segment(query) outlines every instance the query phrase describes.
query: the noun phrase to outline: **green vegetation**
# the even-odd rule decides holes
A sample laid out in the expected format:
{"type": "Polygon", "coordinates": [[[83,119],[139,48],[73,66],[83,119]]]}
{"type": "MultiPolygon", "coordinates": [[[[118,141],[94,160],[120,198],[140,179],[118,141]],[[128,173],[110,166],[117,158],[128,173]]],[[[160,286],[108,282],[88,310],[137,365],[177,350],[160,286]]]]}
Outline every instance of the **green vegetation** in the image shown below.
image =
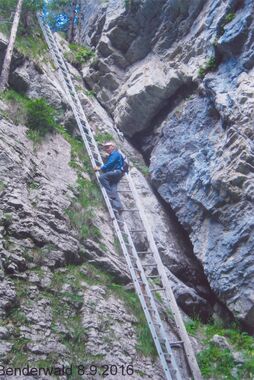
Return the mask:
{"type": "Polygon", "coordinates": [[[2,220],[0,221],[0,225],[8,226],[10,225],[12,221],[12,217],[13,217],[11,213],[4,213],[2,216],[2,220]]]}
{"type": "Polygon", "coordinates": [[[124,2],[126,10],[130,9],[129,8],[132,4],[132,0],[124,0],[124,2]]]}
{"type": "Polygon", "coordinates": [[[232,12],[231,12],[227,14],[224,20],[223,26],[224,26],[229,23],[235,18],[236,14],[232,12]]]}
{"type": "Polygon", "coordinates": [[[142,163],[143,162],[134,158],[132,160],[133,165],[146,177],[150,176],[149,175],[149,167],[142,163]]]}
{"type": "MultiPolygon", "coordinates": [[[[110,274],[102,270],[91,264],[86,263],[82,265],[82,268],[73,266],[68,266],[68,273],[55,272],[52,286],[55,290],[59,290],[61,286],[61,283],[68,283],[74,288],[72,292],[77,293],[81,288],[80,283],[84,281],[90,285],[95,285],[100,284],[106,286],[109,292],[108,294],[113,294],[118,298],[123,300],[129,312],[134,314],[137,320],[136,327],[137,336],[138,340],[136,349],[143,355],[148,356],[156,357],[157,353],[148,327],[146,321],[144,314],[137,296],[134,292],[125,289],[124,286],[114,283],[114,277],[110,274]]],[[[59,316],[59,311],[56,304],[54,315],[59,316]]]]}
{"type": "Polygon", "coordinates": [[[26,122],[26,106],[29,99],[23,95],[11,89],[6,91],[0,95],[0,99],[7,103],[9,107],[8,113],[8,117],[13,123],[17,125],[20,124],[25,124],[26,122]]]}
{"type": "Polygon", "coordinates": [[[217,68],[217,64],[216,59],[215,57],[210,57],[208,61],[204,64],[206,65],[200,67],[198,71],[198,73],[199,77],[204,78],[204,77],[208,72],[213,71],[217,68]]]}
{"type": "Polygon", "coordinates": [[[122,250],[120,242],[117,236],[115,236],[114,239],[114,248],[116,253],[120,255],[122,254],[122,250]]]}
{"type": "Polygon", "coordinates": [[[138,340],[136,349],[145,356],[150,356],[155,357],[157,356],[157,352],[148,326],[142,309],[139,301],[137,295],[133,292],[126,290],[122,285],[112,284],[107,286],[112,292],[125,302],[126,305],[130,312],[134,314],[137,319],[137,323],[136,327],[137,337],[138,340]]]}
{"type": "Polygon", "coordinates": [[[18,51],[26,57],[27,57],[33,60],[38,61],[38,57],[43,57],[45,60],[45,55],[47,51],[47,45],[43,38],[43,37],[39,31],[38,29],[37,32],[33,32],[32,35],[26,36],[28,35],[22,36],[17,35],[16,43],[16,47],[18,51]]]}
{"type": "Polygon", "coordinates": [[[101,236],[99,229],[94,225],[93,220],[95,216],[94,209],[100,205],[101,205],[102,201],[101,195],[97,186],[92,182],[79,176],[77,183],[77,187],[78,195],[71,205],[66,211],[71,223],[72,227],[76,228],[80,232],[80,237],[84,239],[91,238],[98,240],[101,236]]]}
{"type": "Polygon", "coordinates": [[[92,176],[94,173],[93,169],[92,169],[89,157],[85,149],[83,142],[77,138],[73,137],[63,126],[57,125],[56,130],[64,137],[66,141],[68,141],[71,146],[71,160],[69,163],[70,167],[74,168],[77,172],[81,175],[84,171],[92,176]]]}
{"type": "Polygon", "coordinates": [[[95,139],[98,144],[102,144],[108,141],[112,141],[113,140],[114,142],[114,139],[112,135],[109,133],[105,132],[103,133],[97,133],[95,137],[95,139]]]}
{"type": "Polygon", "coordinates": [[[10,111],[9,114],[10,119],[16,124],[24,124],[28,126],[27,136],[35,143],[40,143],[42,139],[48,132],[52,132],[57,127],[56,118],[56,113],[54,109],[43,99],[30,99],[14,90],[6,90],[0,97],[2,100],[6,101],[9,106],[10,111]]]}
{"type": "Polygon", "coordinates": [[[78,68],[80,68],[83,64],[87,62],[93,57],[95,57],[95,54],[90,48],[82,46],[77,44],[73,43],[69,44],[70,51],[64,53],[64,57],[72,64],[78,68]]]}
{"type": "Polygon", "coordinates": [[[68,165],[75,169],[78,175],[77,185],[75,189],[77,196],[66,211],[66,213],[70,220],[71,225],[79,231],[80,237],[84,239],[91,238],[99,241],[101,234],[98,228],[95,226],[93,221],[95,217],[95,209],[102,205],[102,197],[98,186],[97,185],[96,181],[92,181],[88,179],[83,178],[83,172],[87,173],[94,178],[94,172],[91,166],[89,158],[84,148],[83,142],[78,139],[73,137],[61,126],[57,126],[57,129],[70,144],[71,146],[71,160],[68,165]]]}
{"type": "Polygon", "coordinates": [[[254,355],[254,338],[243,332],[240,329],[236,324],[232,324],[229,328],[225,328],[217,323],[213,324],[204,325],[198,320],[192,320],[185,325],[188,333],[193,336],[203,336],[204,338],[203,342],[204,348],[198,355],[198,361],[201,369],[202,375],[206,378],[226,379],[230,380],[253,379],[254,373],[254,363],[253,359],[254,355]],[[242,353],[244,359],[244,363],[235,363],[234,358],[230,350],[221,348],[213,342],[211,340],[215,334],[225,337],[232,348],[233,351],[242,353]],[[231,372],[234,367],[234,373],[231,372]]]}
{"type": "Polygon", "coordinates": [[[56,115],[55,110],[43,99],[37,99],[33,100],[29,100],[26,107],[27,117],[27,121],[26,123],[29,129],[38,131],[41,136],[45,136],[46,133],[51,132],[56,128],[56,123],[55,119],[56,115]]]}
{"type": "Polygon", "coordinates": [[[1,192],[5,189],[6,185],[1,179],[0,181],[0,192],[1,192]]]}
{"type": "Polygon", "coordinates": [[[206,378],[212,377],[216,376],[216,379],[224,378],[233,380],[234,378],[231,373],[231,372],[234,367],[234,362],[233,357],[231,353],[228,349],[224,349],[220,348],[213,343],[209,343],[207,348],[200,353],[199,352],[198,359],[199,365],[201,369],[202,375],[206,378]]]}
{"type": "Polygon", "coordinates": [[[223,34],[225,31],[225,26],[231,22],[235,17],[236,16],[235,13],[231,12],[227,14],[224,19],[221,25],[221,29],[219,33],[219,36],[223,35],[223,34]]]}
{"type": "Polygon", "coordinates": [[[85,94],[89,97],[91,97],[96,96],[96,92],[93,90],[85,90],[85,94]]]}
{"type": "MultiPolygon", "coordinates": [[[[45,57],[45,53],[47,50],[47,46],[45,42],[40,28],[37,21],[36,15],[36,11],[42,9],[42,0],[25,0],[22,7],[21,17],[19,25],[17,37],[15,42],[15,46],[18,51],[25,56],[31,59],[36,59],[39,57],[45,57]]],[[[0,0],[0,10],[1,14],[5,20],[12,21],[9,23],[0,23],[0,28],[1,32],[8,36],[9,35],[13,19],[14,18],[9,15],[13,15],[14,10],[16,9],[17,1],[15,0],[0,0]]]]}

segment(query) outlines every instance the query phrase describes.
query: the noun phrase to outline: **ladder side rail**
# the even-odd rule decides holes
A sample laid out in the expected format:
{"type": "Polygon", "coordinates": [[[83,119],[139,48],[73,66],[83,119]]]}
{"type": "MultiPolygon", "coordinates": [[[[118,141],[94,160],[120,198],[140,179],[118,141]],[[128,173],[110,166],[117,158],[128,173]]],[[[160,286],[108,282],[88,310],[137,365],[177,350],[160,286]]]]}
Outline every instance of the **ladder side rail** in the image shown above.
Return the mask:
{"type": "Polygon", "coordinates": [[[138,208],[140,213],[140,216],[147,234],[148,241],[151,249],[153,253],[154,258],[157,265],[158,272],[161,276],[161,280],[166,292],[165,292],[171,308],[176,324],[180,336],[183,343],[186,356],[189,367],[195,380],[202,380],[202,376],[199,368],[197,362],[190,340],[185,327],[177,304],[171,287],[168,280],[167,275],[155,242],[143,208],[139,199],[139,197],[136,189],[130,174],[126,173],[125,175],[128,181],[138,208]]]}
{"type": "MultiPolygon", "coordinates": [[[[57,51],[59,57],[60,58],[56,57],[57,60],[60,60],[61,64],[64,66],[69,85],[70,85],[73,92],[73,96],[78,106],[78,110],[82,115],[84,119],[89,132],[91,132],[91,128],[89,127],[89,123],[87,119],[82,106],[79,98],[70,75],[69,69],[63,57],[62,53],[59,48],[58,44],[51,30],[48,25],[43,24],[44,27],[47,28],[48,32],[50,35],[53,41],[51,42],[49,38],[48,40],[50,43],[50,45],[54,46],[57,51]]],[[[66,83],[67,81],[66,79],[63,75],[63,79],[66,83]]],[[[60,70],[62,71],[62,69],[60,66],[60,70]]],[[[93,135],[91,135],[91,138],[93,138],[93,135]]],[[[53,53],[55,57],[54,50],[53,52],[53,53]]],[[[97,145],[95,142],[94,140],[95,145],[97,145]]],[[[59,67],[59,62],[58,65],[59,67]]]]}
{"type": "MultiPolygon", "coordinates": [[[[60,72],[65,88],[68,98],[70,104],[72,109],[80,131],[83,140],[86,146],[88,153],[93,165],[98,165],[95,161],[88,142],[83,130],[82,124],[80,120],[76,106],[71,97],[69,89],[66,83],[66,79],[63,74],[62,69],[59,65],[58,59],[55,54],[51,48],[51,53],[55,62],[59,68],[60,72]]],[[[84,119],[86,122],[86,127],[89,133],[89,137],[91,138],[95,151],[98,156],[97,161],[103,164],[103,162],[91,129],[84,113],[84,119]]],[[[79,103],[80,108],[82,111],[82,117],[84,112],[81,104],[77,95],[71,79],[69,73],[69,71],[63,59],[61,60],[66,68],[69,83],[72,85],[73,92],[76,94],[75,100],[79,103]]],[[[51,33],[53,41],[55,41],[54,37],[49,27],[44,25],[39,15],[39,21],[45,36],[47,42],[50,46],[54,44],[51,42],[47,35],[46,26],[51,33]]],[[[58,55],[62,58],[62,54],[57,45],[58,55]]]]}
{"type": "MultiPolygon", "coordinates": [[[[147,304],[144,297],[141,285],[140,285],[136,275],[135,272],[134,266],[132,264],[128,250],[126,250],[125,257],[128,264],[130,270],[133,275],[134,272],[133,279],[134,285],[137,293],[140,299],[143,310],[150,330],[156,347],[157,351],[159,355],[162,366],[166,376],[166,379],[172,380],[172,379],[168,366],[167,362],[163,353],[163,351],[156,331],[152,318],[149,312],[147,304]]],[[[125,223],[124,222],[124,229],[126,233],[128,229],[125,223]]],[[[123,243],[125,245],[124,240],[123,243]]],[[[132,246],[131,249],[132,251],[132,246]]]]}
{"type": "MultiPolygon", "coordinates": [[[[151,307],[155,314],[155,318],[160,326],[159,330],[162,338],[164,340],[167,352],[169,354],[172,365],[175,372],[176,378],[178,380],[183,380],[174,357],[174,354],[167,338],[167,335],[164,327],[153,295],[150,289],[150,287],[147,279],[141,262],[137,253],[136,249],[129,231],[127,225],[125,225],[124,228],[130,244],[131,245],[134,258],[135,258],[136,264],[140,273],[140,276],[145,286],[146,290],[146,292],[150,300],[151,307]]],[[[159,355],[164,356],[163,352],[162,351],[159,355]]]]}
{"type": "MultiPolygon", "coordinates": [[[[77,116],[80,120],[79,114],[82,115],[82,118],[85,122],[85,126],[88,131],[89,137],[91,138],[96,154],[100,157],[101,161],[101,163],[103,163],[100,152],[88,121],[76,91],[69,73],[69,70],[62,57],[62,54],[59,49],[57,45],[57,42],[55,41],[57,48],[59,52],[59,56],[61,57],[62,61],[65,65],[66,69],[66,75],[68,79],[68,83],[69,83],[72,89],[74,100],[75,98],[76,105],[74,102],[70,93],[70,91],[67,84],[67,81],[63,74],[62,74],[62,78],[70,95],[71,102],[74,114],[77,121],[77,116]],[[75,107],[75,112],[74,110],[75,107]]],[[[60,66],[60,70],[62,73],[62,68],[60,66]]],[[[80,125],[79,128],[80,130],[80,125]]]]}

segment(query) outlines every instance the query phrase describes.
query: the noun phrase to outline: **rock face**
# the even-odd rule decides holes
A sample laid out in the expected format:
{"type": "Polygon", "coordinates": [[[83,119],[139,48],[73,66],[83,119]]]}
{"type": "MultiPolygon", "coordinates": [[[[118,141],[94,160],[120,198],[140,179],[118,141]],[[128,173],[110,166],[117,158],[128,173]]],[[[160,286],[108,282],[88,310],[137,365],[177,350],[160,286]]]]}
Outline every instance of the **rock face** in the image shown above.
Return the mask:
{"type": "Polygon", "coordinates": [[[137,363],[142,370],[136,372],[137,379],[146,374],[148,378],[163,379],[162,373],[156,358],[142,356],[137,350],[138,343],[137,328],[141,323],[138,318],[133,316],[127,308],[125,300],[120,300],[117,291],[109,300],[108,296],[113,286],[126,297],[134,297],[133,293],[128,293],[123,286],[130,283],[130,278],[122,257],[115,252],[114,239],[108,218],[102,205],[98,206],[98,225],[102,231],[101,241],[80,238],[78,230],[72,227],[66,213],[77,192],[76,186],[77,174],[69,165],[71,158],[71,146],[62,136],[56,133],[47,137],[40,147],[35,150],[31,141],[27,139],[25,126],[16,126],[2,119],[0,122],[1,150],[0,185],[0,229],[1,237],[0,296],[1,336],[0,355],[1,365],[17,366],[21,368],[29,363],[44,367],[57,366],[73,366],[84,365],[88,368],[93,363],[100,366],[115,355],[120,358],[118,365],[132,365],[137,363]],[[120,317],[118,336],[109,335],[108,324],[113,312],[117,321],[120,317]],[[128,327],[126,336],[122,330],[122,326],[128,327]],[[109,339],[112,339],[111,345],[104,351],[109,339]],[[116,342],[122,334],[121,345],[116,342]],[[92,309],[92,303],[99,309],[92,309]],[[106,319],[105,329],[101,327],[106,319]],[[101,317],[104,312],[105,320],[101,317]],[[98,327],[100,332],[95,334],[98,327]],[[21,348],[23,353],[19,354],[21,348]]]}
{"type": "MultiPolygon", "coordinates": [[[[140,340],[140,329],[144,329],[145,336],[149,338],[144,318],[135,295],[126,289],[132,287],[129,274],[122,256],[117,251],[110,218],[102,204],[97,205],[92,223],[101,231],[101,237],[82,237],[80,231],[90,223],[79,221],[81,210],[89,214],[90,210],[77,203],[81,189],[76,183],[82,179],[91,183],[92,178],[87,167],[82,168],[83,160],[76,157],[75,148],[79,142],[64,131],[47,135],[40,146],[36,146],[27,138],[27,127],[11,121],[10,103],[1,101],[0,134],[0,259],[0,314],[1,318],[0,335],[0,361],[6,365],[23,367],[29,363],[46,366],[90,365],[94,363],[99,366],[117,356],[119,366],[133,365],[136,379],[144,377],[162,380],[163,376],[158,360],[154,355],[154,348],[150,338],[145,343],[146,356],[140,340]],[[138,311],[135,316],[128,303],[130,299],[138,311]],[[80,226],[73,225],[71,217],[78,221],[80,226]],[[113,326],[118,330],[112,335],[113,326]]],[[[132,169],[135,183],[142,194],[147,213],[153,220],[152,226],[166,264],[171,263],[175,274],[181,272],[181,268],[189,267],[184,275],[171,279],[178,291],[177,295],[184,310],[193,313],[199,312],[206,317],[212,313],[208,300],[210,295],[207,285],[200,291],[204,278],[199,266],[188,257],[188,248],[181,241],[181,237],[175,237],[166,215],[143,176],[137,169],[132,169]]],[[[12,86],[33,98],[44,97],[63,114],[59,119],[69,128],[73,127],[73,121],[57,74],[46,65],[39,68],[33,63],[26,60],[11,70],[12,86]]],[[[81,92],[80,97],[89,120],[95,132],[110,132],[114,135],[113,123],[110,117],[95,99],[90,99],[81,92]]],[[[123,146],[131,158],[142,166],[142,159],[126,141],[123,146]]],[[[183,372],[187,376],[184,358],[176,352],[177,359],[183,372]]],[[[172,341],[178,340],[173,324],[170,330],[172,341]]],[[[165,313],[165,324],[167,329],[171,317],[165,313]]],[[[70,67],[73,77],[77,78],[77,72],[70,67]]]]}
{"type": "Polygon", "coordinates": [[[150,161],[150,170],[152,182],[162,197],[173,209],[178,219],[189,235],[193,244],[195,255],[202,264],[211,287],[220,299],[237,318],[252,327],[254,319],[254,260],[253,256],[254,236],[253,202],[254,198],[254,164],[253,145],[254,89],[253,85],[254,65],[253,47],[254,5],[252,0],[241,1],[233,0],[223,1],[194,1],[147,0],[126,2],[119,0],[110,1],[101,5],[99,1],[82,1],[82,19],[78,39],[96,49],[97,59],[90,67],[83,67],[83,75],[87,84],[96,91],[98,99],[113,117],[116,124],[127,136],[131,137],[150,161]]]}

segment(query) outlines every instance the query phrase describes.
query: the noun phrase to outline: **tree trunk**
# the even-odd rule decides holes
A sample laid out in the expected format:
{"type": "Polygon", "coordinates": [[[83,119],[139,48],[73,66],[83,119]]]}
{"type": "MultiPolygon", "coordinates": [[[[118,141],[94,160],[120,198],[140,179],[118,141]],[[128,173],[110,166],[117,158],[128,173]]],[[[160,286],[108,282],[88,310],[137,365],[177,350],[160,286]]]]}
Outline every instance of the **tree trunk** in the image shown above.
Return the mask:
{"type": "Polygon", "coordinates": [[[77,0],[72,0],[71,7],[71,13],[69,25],[68,36],[68,41],[71,42],[73,41],[74,27],[75,16],[76,14],[75,12],[77,4],[77,0]]]}
{"type": "Polygon", "coordinates": [[[0,92],[3,92],[7,85],[9,76],[11,61],[13,53],[14,46],[16,38],[19,22],[22,8],[23,0],[18,0],[13,22],[10,36],[2,68],[1,76],[0,77],[0,92]]]}

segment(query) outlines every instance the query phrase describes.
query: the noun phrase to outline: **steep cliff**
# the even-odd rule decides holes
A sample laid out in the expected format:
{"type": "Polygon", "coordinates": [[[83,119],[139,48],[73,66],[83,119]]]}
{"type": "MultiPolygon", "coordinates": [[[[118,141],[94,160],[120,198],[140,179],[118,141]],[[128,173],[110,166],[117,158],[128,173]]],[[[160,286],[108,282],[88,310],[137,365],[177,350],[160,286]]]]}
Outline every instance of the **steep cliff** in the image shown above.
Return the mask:
{"type": "MultiPolygon", "coordinates": [[[[113,226],[103,203],[87,156],[74,128],[74,122],[58,73],[47,54],[41,62],[33,62],[15,51],[19,60],[12,68],[10,80],[12,88],[1,96],[0,107],[0,163],[0,231],[1,237],[0,298],[0,358],[1,368],[24,368],[28,365],[43,368],[51,368],[64,366],[66,370],[71,368],[73,379],[83,378],[77,373],[77,366],[85,366],[87,378],[94,379],[90,365],[96,365],[101,372],[103,364],[117,366],[117,371],[129,371],[129,379],[133,370],[136,379],[147,378],[163,379],[163,375],[141,307],[134,293],[129,274],[118,243],[113,234],[113,226]],[[48,134],[37,142],[26,126],[27,118],[27,104],[38,98],[48,100],[49,114],[54,107],[58,124],[53,132],[48,134]]],[[[118,138],[111,119],[96,100],[86,95],[79,72],[69,64],[70,71],[87,115],[97,138],[101,139],[106,133],[118,138]]],[[[143,200],[154,222],[153,227],[157,233],[157,241],[166,246],[170,228],[167,217],[143,176],[138,170],[133,168],[135,183],[143,194],[143,200]],[[162,215],[156,215],[159,208],[162,215]]],[[[192,310],[209,309],[209,303],[199,296],[195,290],[174,278],[184,303],[192,310]]],[[[176,237],[164,251],[165,257],[178,268],[183,264],[176,254],[182,245],[180,237],[176,237]]],[[[192,264],[190,258],[181,258],[196,276],[196,285],[203,283],[197,264],[192,264]]],[[[173,341],[177,339],[173,322],[165,307],[164,319],[170,327],[169,333],[173,341]]],[[[142,157],[125,141],[124,147],[132,158],[142,166],[142,157]]],[[[188,374],[180,353],[178,360],[184,374],[188,374]]],[[[61,38],[60,43],[68,48],[66,43],[61,38]]],[[[63,378],[67,378],[67,373],[63,373],[63,378]]]]}
{"type": "Polygon", "coordinates": [[[254,184],[253,127],[254,105],[253,71],[254,61],[253,51],[254,43],[254,6],[252,1],[193,1],[149,0],[124,2],[119,0],[106,2],[94,1],[82,1],[82,20],[77,38],[95,49],[97,60],[89,67],[82,69],[85,82],[95,91],[98,99],[112,116],[116,124],[144,155],[149,166],[152,183],[160,195],[174,211],[180,223],[188,234],[193,245],[194,253],[202,265],[212,290],[235,316],[252,328],[254,319],[254,300],[253,249],[254,223],[253,214],[254,184]]]}
{"type": "MultiPolygon", "coordinates": [[[[233,1],[109,0],[82,0],[79,21],[75,31],[76,42],[91,46],[96,56],[86,64],[74,65],[82,70],[82,74],[69,63],[69,69],[84,109],[97,139],[114,138],[131,160],[131,172],[143,204],[164,263],[171,272],[170,280],[177,300],[185,314],[207,321],[213,315],[214,319],[233,320],[231,312],[251,330],[253,325],[253,264],[253,149],[252,145],[253,87],[253,5],[251,1],[233,1]],[[126,139],[120,139],[115,126],[125,134],[126,139]],[[148,178],[145,164],[149,164],[150,174],[148,178]]],[[[76,365],[85,365],[87,372],[86,379],[96,379],[89,366],[94,363],[100,372],[105,364],[134,368],[134,375],[123,376],[132,379],[162,379],[163,375],[148,329],[117,241],[114,237],[111,221],[100,196],[87,156],[83,150],[58,72],[45,51],[43,59],[33,61],[16,50],[9,84],[16,92],[7,92],[0,100],[0,233],[1,239],[0,296],[0,365],[24,367],[28,364],[43,367],[58,366],[73,367],[72,378],[65,373],[61,378],[78,379],[76,365]],[[26,125],[25,102],[42,97],[54,108],[58,125],[53,133],[46,135],[39,145],[32,141],[26,125]]],[[[253,379],[253,339],[235,328],[225,330],[220,326],[201,327],[199,320],[191,321],[182,313],[186,324],[196,352],[206,348],[199,355],[199,362],[205,378],[253,379]]],[[[178,339],[166,304],[160,299],[164,322],[172,342],[178,339]]],[[[183,377],[187,379],[188,370],[177,347],[175,351],[183,377]]],[[[70,61],[71,52],[66,41],[58,37],[66,57],[70,61]]],[[[5,45],[5,37],[0,37],[0,65],[5,45]]],[[[138,237],[136,242],[142,248],[147,243],[138,237]]],[[[129,216],[128,223],[135,225],[135,217],[129,216]]],[[[127,205],[131,202],[126,195],[122,201],[127,205]]],[[[142,261],[149,264],[149,257],[143,256],[142,261]]],[[[116,379],[112,373],[108,378],[116,379]]]]}

